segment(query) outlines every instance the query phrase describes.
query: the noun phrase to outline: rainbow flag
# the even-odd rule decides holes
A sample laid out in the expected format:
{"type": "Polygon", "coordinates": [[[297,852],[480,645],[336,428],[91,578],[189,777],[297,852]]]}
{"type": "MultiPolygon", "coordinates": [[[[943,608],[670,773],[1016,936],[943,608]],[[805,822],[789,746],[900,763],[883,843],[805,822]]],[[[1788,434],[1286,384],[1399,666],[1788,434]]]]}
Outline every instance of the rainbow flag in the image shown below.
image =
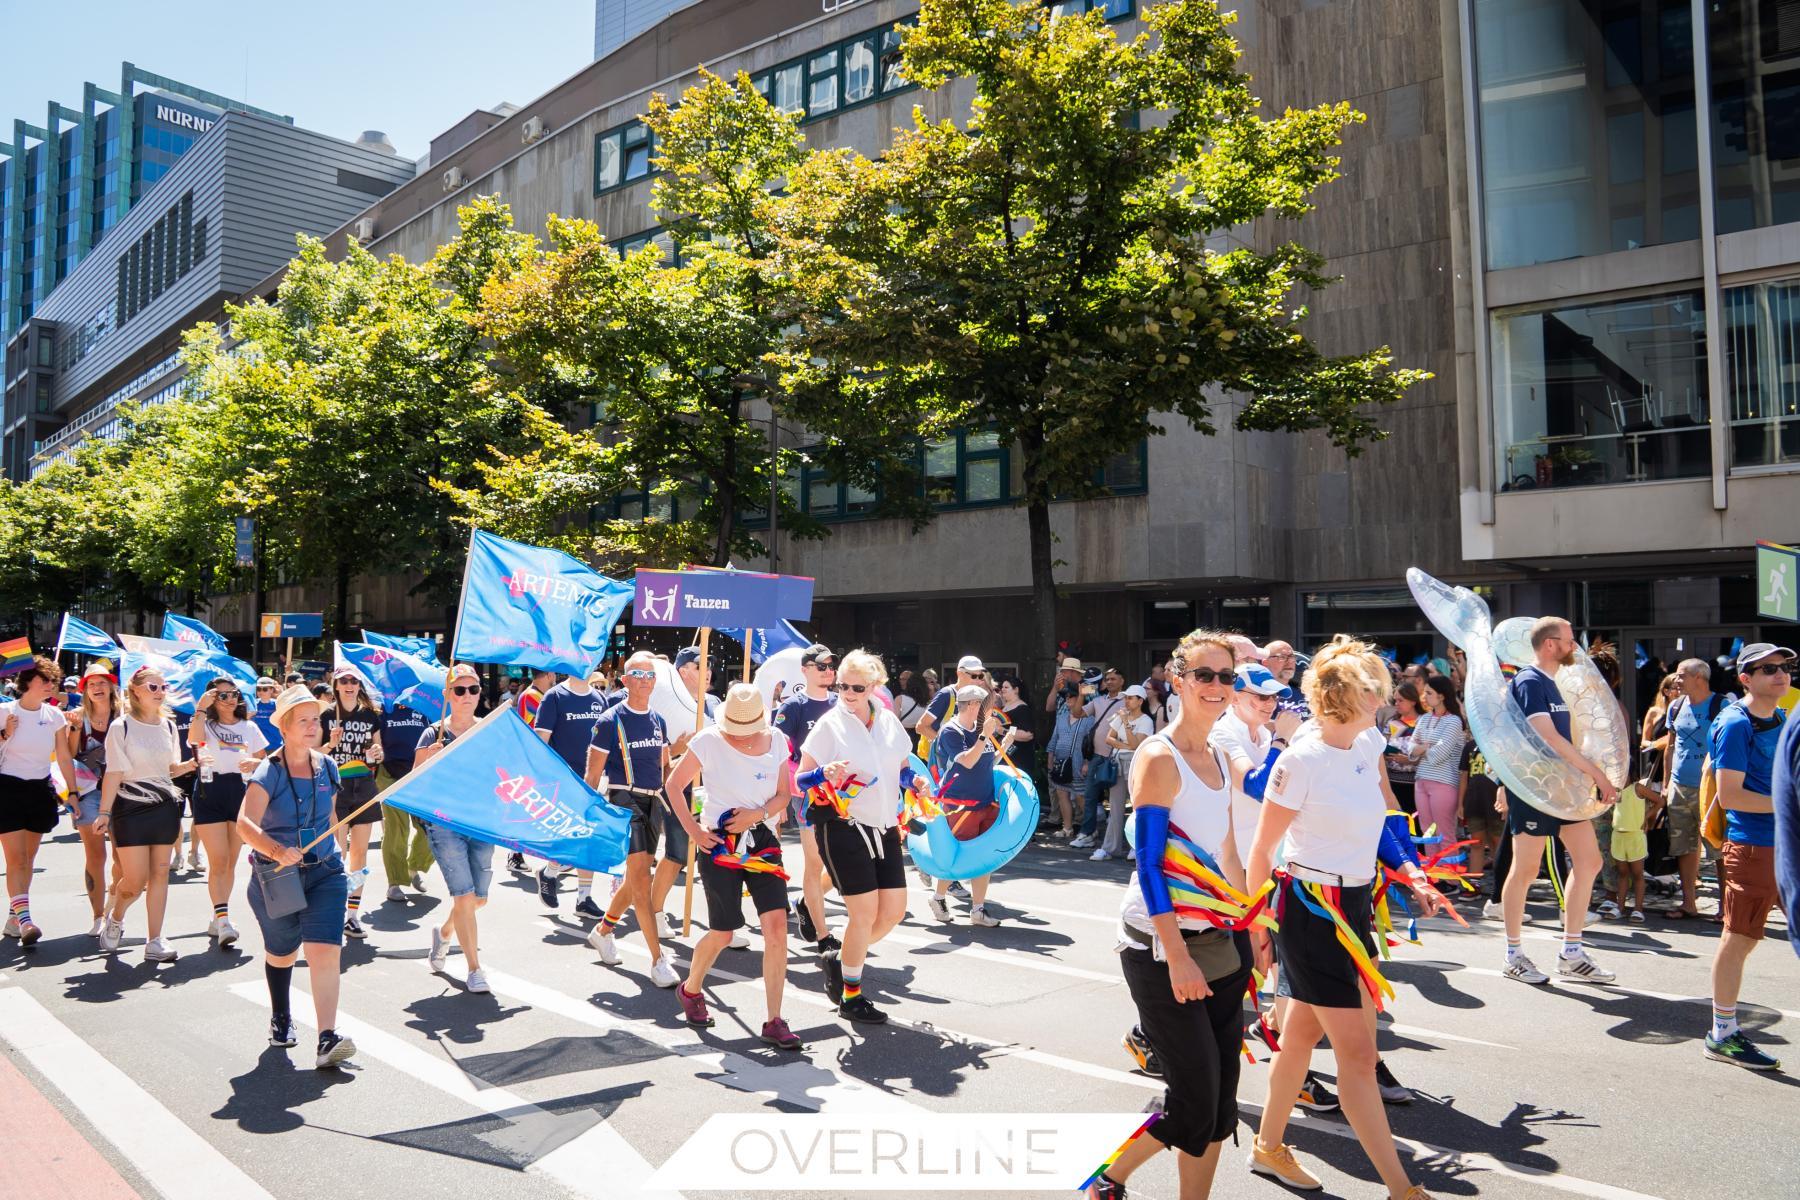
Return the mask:
{"type": "Polygon", "coordinates": [[[352,759],[340,765],[339,770],[340,779],[355,779],[371,777],[375,772],[368,763],[361,759],[352,759]]]}
{"type": "Polygon", "coordinates": [[[15,674],[27,668],[33,660],[33,654],[28,638],[21,636],[0,643],[0,676],[15,674]]]}

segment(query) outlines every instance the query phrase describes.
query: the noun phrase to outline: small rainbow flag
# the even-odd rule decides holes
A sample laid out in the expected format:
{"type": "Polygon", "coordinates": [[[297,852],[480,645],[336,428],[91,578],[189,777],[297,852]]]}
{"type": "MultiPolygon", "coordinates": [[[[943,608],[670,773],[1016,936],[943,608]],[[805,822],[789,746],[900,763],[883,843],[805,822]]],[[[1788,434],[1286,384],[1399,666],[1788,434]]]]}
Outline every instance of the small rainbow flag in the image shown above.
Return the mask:
{"type": "Polygon", "coordinates": [[[27,668],[33,660],[33,654],[28,638],[22,636],[0,642],[0,677],[17,673],[27,668]]]}
{"type": "Polygon", "coordinates": [[[374,771],[366,761],[359,758],[350,760],[340,765],[339,770],[340,779],[353,779],[366,778],[373,775],[374,771]]]}

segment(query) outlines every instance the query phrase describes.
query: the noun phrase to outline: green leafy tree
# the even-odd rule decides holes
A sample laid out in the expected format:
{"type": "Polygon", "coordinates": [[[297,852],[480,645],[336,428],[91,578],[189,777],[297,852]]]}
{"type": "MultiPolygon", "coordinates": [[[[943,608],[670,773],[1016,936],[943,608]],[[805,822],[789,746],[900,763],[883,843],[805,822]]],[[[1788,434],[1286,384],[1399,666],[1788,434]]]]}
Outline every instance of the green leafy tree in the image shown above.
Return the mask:
{"type": "Polygon", "coordinates": [[[1426,375],[1394,367],[1386,347],[1334,358],[1306,339],[1304,293],[1329,286],[1320,256],[1292,239],[1262,251],[1219,235],[1254,223],[1296,234],[1317,189],[1335,178],[1341,132],[1362,116],[1343,103],[1264,116],[1214,0],[1175,0],[1143,10],[1148,33],[1123,43],[1097,14],[1052,19],[1044,4],[1022,0],[926,0],[903,44],[903,70],[926,89],[966,77],[976,91],[967,121],[928,123],[921,112],[878,162],[847,151],[811,157],[792,172],[782,258],[812,304],[805,321],[805,361],[788,364],[787,387],[805,393],[834,378],[854,377],[863,391],[918,405],[927,423],[948,416],[995,432],[1022,450],[1038,653],[1056,645],[1051,501],[1095,493],[1094,466],[1163,431],[1159,419],[1172,415],[1211,435],[1222,394],[1238,398],[1238,429],[1321,430],[1348,453],[1383,435],[1371,413],[1426,375]]]}

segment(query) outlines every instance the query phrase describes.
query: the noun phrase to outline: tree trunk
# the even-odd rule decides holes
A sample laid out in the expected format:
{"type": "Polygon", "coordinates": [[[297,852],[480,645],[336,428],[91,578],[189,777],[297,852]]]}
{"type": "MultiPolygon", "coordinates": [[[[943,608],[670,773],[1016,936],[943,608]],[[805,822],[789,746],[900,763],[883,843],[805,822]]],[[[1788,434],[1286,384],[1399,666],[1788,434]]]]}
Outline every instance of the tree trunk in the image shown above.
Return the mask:
{"type": "Polygon", "coordinates": [[[1033,607],[1032,644],[1027,661],[1027,678],[1034,687],[1050,687],[1054,678],[1058,639],[1056,608],[1057,599],[1048,500],[1032,500],[1027,507],[1033,607]]]}
{"type": "Polygon", "coordinates": [[[729,420],[724,448],[724,461],[715,495],[718,522],[712,565],[721,567],[729,564],[735,520],[736,498],[737,433],[741,406],[741,395],[734,387],[729,406],[729,420]]]}

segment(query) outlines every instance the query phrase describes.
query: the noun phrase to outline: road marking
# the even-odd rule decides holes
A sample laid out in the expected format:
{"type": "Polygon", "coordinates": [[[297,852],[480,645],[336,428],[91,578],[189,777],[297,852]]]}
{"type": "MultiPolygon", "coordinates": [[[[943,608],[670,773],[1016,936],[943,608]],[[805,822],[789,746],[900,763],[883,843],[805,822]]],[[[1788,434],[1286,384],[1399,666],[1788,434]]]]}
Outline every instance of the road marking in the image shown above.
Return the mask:
{"type": "MultiPolygon", "coordinates": [[[[680,1192],[651,1191],[642,1187],[654,1169],[605,1119],[599,1121],[581,1134],[532,1162],[526,1169],[550,1177],[582,1197],[632,1196],[645,1200],[680,1200],[680,1192]]],[[[460,1067],[340,1010],[336,1029],[356,1042],[358,1055],[373,1058],[417,1080],[481,1110],[508,1120],[539,1115],[551,1123],[559,1117],[503,1088],[491,1086],[470,1077],[460,1067]]],[[[260,1007],[267,1007],[267,989],[247,982],[230,985],[229,991],[260,1007]]],[[[292,1012],[297,1022],[313,1026],[304,1004],[296,1004],[292,1012]]]]}
{"type": "MultiPolygon", "coordinates": [[[[1701,996],[1688,996],[1645,989],[1638,989],[1616,984],[1599,984],[1575,982],[1559,983],[1558,977],[1551,974],[1552,984],[1558,984],[1557,989],[1589,994],[1619,993],[1667,1002],[1711,1006],[1711,997],[1701,996]]],[[[1505,978],[1504,971],[1431,959],[1409,960],[1411,965],[1443,968],[1447,976],[1464,973],[1496,978],[1505,978]]],[[[1800,1012],[1771,1008],[1765,1005],[1750,1005],[1759,1008],[1767,1008],[1785,1018],[1800,1019],[1800,1012]]],[[[1740,1001],[1741,1007],[1749,1002],[1740,1001]]]]}
{"type": "Polygon", "coordinates": [[[19,1050],[36,1071],[67,1098],[165,1200],[274,1200],[267,1191],[21,988],[0,988],[0,1036],[19,1050]]]}
{"type": "Polygon", "coordinates": [[[881,941],[916,948],[933,948],[979,960],[1115,986],[1123,986],[1123,977],[1116,973],[1106,973],[1055,962],[1028,952],[1004,948],[952,943],[943,940],[891,932],[881,941]]]}

